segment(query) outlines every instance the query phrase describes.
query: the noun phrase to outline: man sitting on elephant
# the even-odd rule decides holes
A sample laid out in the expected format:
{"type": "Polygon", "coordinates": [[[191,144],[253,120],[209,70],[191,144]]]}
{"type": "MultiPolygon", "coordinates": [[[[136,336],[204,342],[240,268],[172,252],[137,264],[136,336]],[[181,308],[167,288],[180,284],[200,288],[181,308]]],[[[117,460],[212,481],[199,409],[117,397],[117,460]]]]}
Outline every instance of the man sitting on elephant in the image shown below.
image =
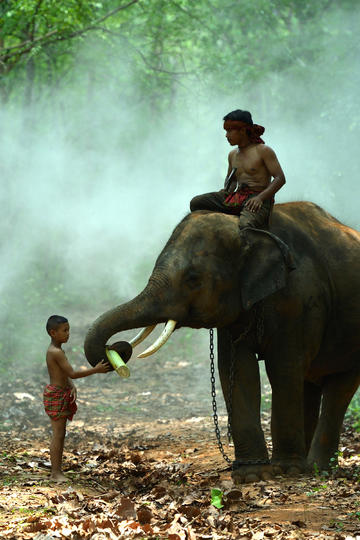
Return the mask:
{"type": "Polygon", "coordinates": [[[235,215],[239,215],[239,228],[251,227],[263,229],[268,227],[270,215],[274,201],[274,195],[285,183],[285,176],[275,153],[269,146],[265,145],[260,136],[264,133],[265,129],[261,126],[254,124],[250,112],[241,110],[236,110],[231,112],[224,117],[224,127],[229,145],[238,147],[229,153],[228,160],[229,164],[224,189],[217,192],[206,193],[193,198],[190,203],[190,211],[207,210],[235,215]]]}

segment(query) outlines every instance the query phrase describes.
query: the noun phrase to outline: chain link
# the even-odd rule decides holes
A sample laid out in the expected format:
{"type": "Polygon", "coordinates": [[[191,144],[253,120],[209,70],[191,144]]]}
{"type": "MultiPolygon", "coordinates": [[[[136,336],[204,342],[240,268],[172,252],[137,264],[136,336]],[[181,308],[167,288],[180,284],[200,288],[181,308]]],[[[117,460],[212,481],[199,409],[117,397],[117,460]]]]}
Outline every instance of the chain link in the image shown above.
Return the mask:
{"type": "MultiPolygon", "coordinates": [[[[229,379],[229,391],[227,401],[228,420],[227,425],[227,433],[228,443],[230,444],[232,437],[232,430],[231,426],[232,416],[232,402],[234,382],[235,366],[235,344],[245,338],[249,334],[255,324],[255,331],[258,344],[261,342],[264,334],[264,306],[258,304],[256,307],[248,325],[236,340],[234,341],[229,331],[229,335],[231,344],[230,374],[229,379]]],[[[211,388],[213,415],[216,436],[219,449],[224,459],[227,463],[231,464],[232,462],[225,452],[221,439],[218,418],[216,397],[215,376],[214,351],[214,332],[212,328],[209,330],[210,338],[210,360],[211,382],[211,388]]],[[[262,461],[252,460],[247,460],[248,463],[262,463],[262,461]]]]}
{"type": "MultiPolygon", "coordinates": [[[[219,449],[225,461],[231,465],[232,461],[226,454],[221,440],[221,436],[218,421],[217,407],[216,398],[215,375],[214,354],[214,346],[213,337],[214,333],[212,327],[209,332],[210,334],[210,359],[211,381],[212,407],[213,407],[213,417],[215,428],[215,432],[218,444],[219,449]]],[[[228,435],[230,429],[230,437],[231,435],[231,419],[229,414],[228,419],[228,435]]]]}

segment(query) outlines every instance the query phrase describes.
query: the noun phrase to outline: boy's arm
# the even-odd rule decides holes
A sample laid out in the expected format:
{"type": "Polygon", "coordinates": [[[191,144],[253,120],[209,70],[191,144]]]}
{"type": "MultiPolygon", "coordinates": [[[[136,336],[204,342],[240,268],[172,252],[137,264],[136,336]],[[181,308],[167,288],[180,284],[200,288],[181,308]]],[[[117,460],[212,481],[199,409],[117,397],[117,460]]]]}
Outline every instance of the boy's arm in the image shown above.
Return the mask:
{"type": "Polygon", "coordinates": [[[274,179],[273,180],[266,189],[261,192],[258,196],[262,201],[272,198],[275,194],[286,182],[285,176],[281,166],[275,153],[270,147],[266,146],[262,146],[260,149],[262,158],[266,167],[274,179]]]}
{"type": "Polygon", "coordinates": [[[267,169],[274,179],[266,188],[257,195],[249,199],[245,204],[246,209],[252,212],[256,212],[260,210],[264,201],[273,198],[275,194],[286,182],[285,176],[275,153],[270,147],[263,145],[259,145],[259,149],[260,155],[267,169]]]}
{"type": "Polygon", "coordinates": [[[73,401],[76,401],[77,397],[77,389],[73,383],[71,379],[68,379],[69,386],[71,387],[71,395],[73,399],[73,401]]]}
{"type": "Polygon", "coordinates": [[[226,191],[228,187],[228,178],[233,168],[231,162],[231,151],[228,156],[228,168],[226,176],[224,183],[224,188],[221,190],[219,191],[226,191]]]}
{"type": "Polygon", "coordinates": [[[98,363],[95,367],[78,371],[75,371],[69,362],[65,354],[61,349],[55,353],[54,357],[57,363],[60,368],[70,379],[74,379],[86,377],[96,373],[104,373],[108,372],[111,368],[108,362],[102,361],[98,363]]]}

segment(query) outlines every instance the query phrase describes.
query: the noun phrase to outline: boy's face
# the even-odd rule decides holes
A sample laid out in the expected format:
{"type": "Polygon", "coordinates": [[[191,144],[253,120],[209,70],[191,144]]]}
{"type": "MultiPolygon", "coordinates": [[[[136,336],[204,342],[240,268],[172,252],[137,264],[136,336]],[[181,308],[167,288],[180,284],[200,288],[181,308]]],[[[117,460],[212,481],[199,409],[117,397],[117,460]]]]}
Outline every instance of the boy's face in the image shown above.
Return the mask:
{"type": "Polygon", "coordinates": [[[58,343],[65,343],[68,341],[70,333],[70,327],[69,323],[61,323],[57,328],[50,331],[50,334],[53,340],[58,343]]]}
{"type": "Polygon", "coordinates": [[[235,146],[235,145],[240,146],[242,146],[248,144],[249,140],[248,133],[247,135],[246,127],[243,127],[239,129],[235,129],[227,130],[226,133],[226,137],[230,145],[235,146]]]}

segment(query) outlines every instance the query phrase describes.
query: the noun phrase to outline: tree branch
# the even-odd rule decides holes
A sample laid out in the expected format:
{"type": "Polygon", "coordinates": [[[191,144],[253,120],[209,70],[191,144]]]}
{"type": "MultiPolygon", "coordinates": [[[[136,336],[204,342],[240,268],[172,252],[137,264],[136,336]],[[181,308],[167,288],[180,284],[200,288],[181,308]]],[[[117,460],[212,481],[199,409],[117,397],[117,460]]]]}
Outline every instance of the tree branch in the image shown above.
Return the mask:
{"type": "Polygon", "coordinates": [[[99,28],[104,31],[104,32],[117,37],[120,37],[126,41],[129,47],[133,49],[135,53],[139,55],[143,61],[146,66],[153,71],[158,71],[156,72],[164,73],[170,75],[191,75],[196,73],[193,71],[179,71],[171,71],[156,67],[149,63],[145,55],[133,45],[124,36],[106,28],[99,28]]]}
{"type": "MultiPolygon", "coordinates": [[[[0,50],[0,62],[4,63],[9,59],[16,56],[21,56],[31,51],[36,45],[45,41],[51,36],[59,32],[58,30],[54,30],[42,36],[39,36],[31,41],[27,40],[18,45],[9,48],[5,47],[0,50]],[[22,48],[22,47],[26,47],[25,50],[9,53],[12,50],[22,48]],[[25,46],[29,43],[29,46],[25,46]]],[[[140,0],[132,0],[125,5],[119,6],[110,12],[96,20],[88,26],[82,29],[67,35],[63,35],[56,39],[46,42],[46,44],[51,44],[60,41],[72,39],[92,30],[98,30],[98,24],[113,16],[118,12],[125,9],[138,2],[140,0]]],[[[42,0],[39,1],[40,4],[42,0]]]]}

